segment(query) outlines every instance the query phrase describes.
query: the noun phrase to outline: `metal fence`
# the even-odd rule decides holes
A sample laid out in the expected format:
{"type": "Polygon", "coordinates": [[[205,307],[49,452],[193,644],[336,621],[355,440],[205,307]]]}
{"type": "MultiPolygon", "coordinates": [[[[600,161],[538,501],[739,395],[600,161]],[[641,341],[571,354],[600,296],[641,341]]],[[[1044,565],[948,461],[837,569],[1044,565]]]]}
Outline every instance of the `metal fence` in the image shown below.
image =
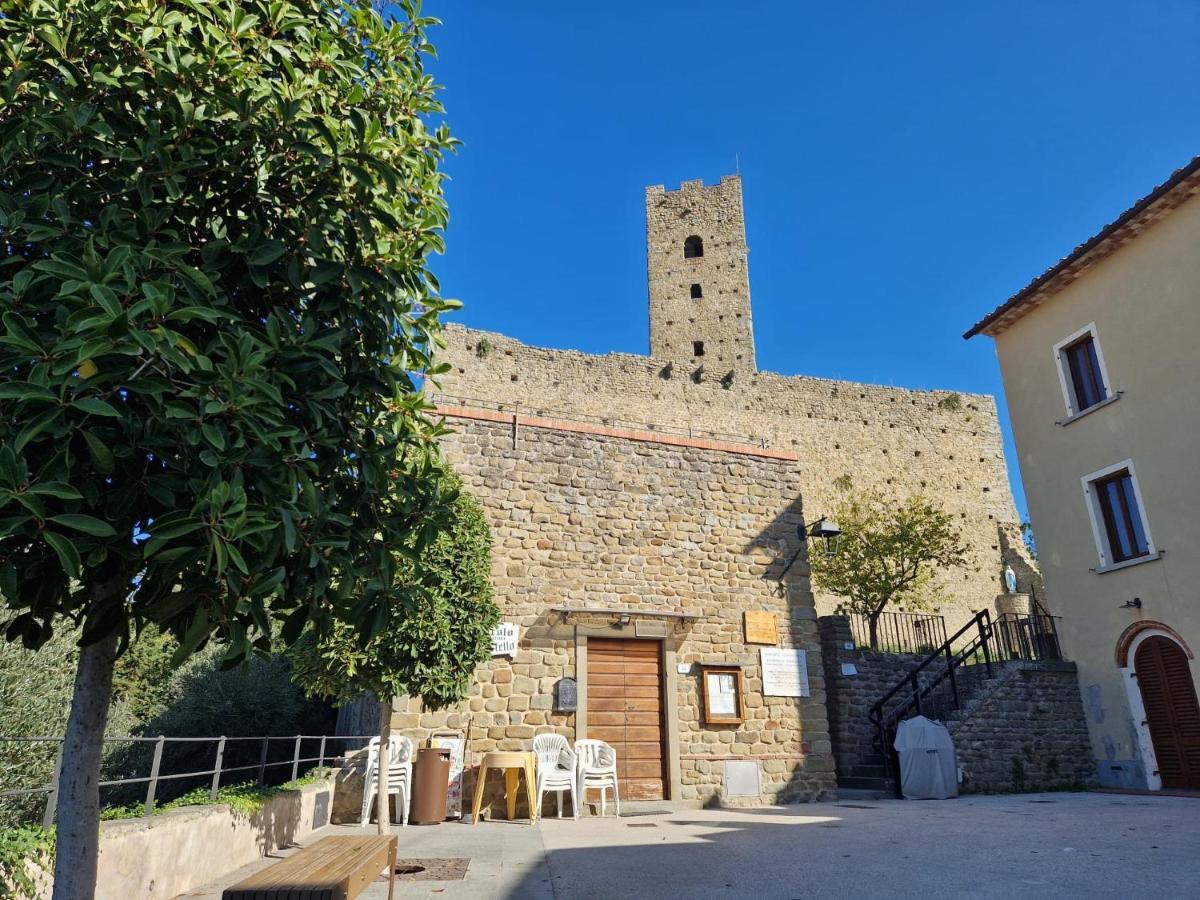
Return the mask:
{"type": "Polygon", "coordinates": [[[885,612],[878,615],[873,626],[870,617],[857,613],[848,614],[852,635],[856,646],[885,652],[922,654],[930,652],[946,642],[946,631],[944,618],[938,615],[900,612],[885,612]]]}
{"type": "MultiPolygon", "coordinates": [[[[356,743],[360,747],[341,749],[358,749],[376,735],[290,735],[286,736],[141,737],[105,738],[104,744],[153,744],[149,775],[101,780],[98,786],[102,788],[138,784],[146,784],[143,817],[153,815],[158,787],[161,782],[188,779],[197,780],[210,777],[210,799],[216,800],[222,777],[229,773],[255,771],[256,784],[263,784],[269,769],[281,766],[291,766],[291,781],[299,777],[301,764],[316,763],[319,769],[338,755],[330,745],[356,743]],[[205,742],[215,744],[213,768],[174,773],[162,772],[164,749],[170,744],[196,744],[205,742]],[[260,745],[258,762],[246,765],[224,766],[227,748],[239,744],[260,745]],[[291,742],[291,753],[284,759],[270,761],[272,742],[291,742]],[[313,748],[316,741],[317,756],[301,756],[303,747],[313,748]]],[[[42,826],[48,829],[53,822],[57,805],[61,771],[63,738],[34,736],[0,736],[0,742],[19,742],[33,744],[54,743],[58,745],[53,778],[50,784],[41,787],[0,790],[0,799],[47,794],[42,826]]]]}
{"type": "Polygon", "coordinates": [[[1060,617],[1047,615],[1006,613],[995,620],[992,626],[997,657],[1001,659],[1016,659],[1034,661],[1054,661],[1063,659],[1057,632],[1057,623],[1060,617]]]}

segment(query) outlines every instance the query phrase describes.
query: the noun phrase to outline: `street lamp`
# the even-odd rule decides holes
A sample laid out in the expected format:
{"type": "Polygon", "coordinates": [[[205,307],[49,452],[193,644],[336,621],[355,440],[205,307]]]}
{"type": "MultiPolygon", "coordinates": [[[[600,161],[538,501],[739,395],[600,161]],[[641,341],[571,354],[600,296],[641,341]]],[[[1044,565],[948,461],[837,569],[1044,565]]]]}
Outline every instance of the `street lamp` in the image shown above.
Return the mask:
{"type": "Polygon", "coordinates": [[[823,541],[823,554],[828,558],[836,556],[841,530],[835,521],[825,516],[821,516],[817,521],[807,528],[802,524],[798,529],[798,535],[802,541],[806,541],[810,538],[817,538],[823,541]]]}

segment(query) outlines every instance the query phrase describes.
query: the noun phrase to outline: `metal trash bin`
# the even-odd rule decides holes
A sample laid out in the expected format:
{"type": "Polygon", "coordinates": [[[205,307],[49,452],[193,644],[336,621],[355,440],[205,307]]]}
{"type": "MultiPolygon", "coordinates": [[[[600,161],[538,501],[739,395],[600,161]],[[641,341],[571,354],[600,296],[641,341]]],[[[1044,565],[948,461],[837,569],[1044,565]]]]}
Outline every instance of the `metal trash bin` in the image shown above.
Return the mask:
{"type": "Polygon", "coordinates": [[[424,825],[439,824],[447,818],[447,796],[451,762],[451,750],[443,748],[424,748],[417,751],[417,757],[413,771],[413,793],[409,820],[411,824],[424,825]]]}

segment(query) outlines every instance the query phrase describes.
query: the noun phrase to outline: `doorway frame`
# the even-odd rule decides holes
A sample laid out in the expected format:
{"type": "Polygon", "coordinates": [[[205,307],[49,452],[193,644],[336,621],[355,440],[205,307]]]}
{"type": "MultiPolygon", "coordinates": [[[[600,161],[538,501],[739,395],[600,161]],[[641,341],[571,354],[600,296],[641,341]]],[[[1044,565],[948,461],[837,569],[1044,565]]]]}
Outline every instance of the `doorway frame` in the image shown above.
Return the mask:
{"type": "Polygon", "coordinates": [[[1165,638],[1179,646],[1189,661],[1189,672],[1195,681],[1195,675],[1190,670],[1194,655],[1188,646],[1174,630],[1158,623],[1145,623],[1131,636],[1124,633],[1118,643],[1118,658],[1124,658],[1125,665],[1119,668],[1126,688],[1130,711],[1137,737],[1139,754],[1146,772],[1147,788],[1152,791],[1162,791],[1162,780],[1158,772],[1158,764],[1139,682],[1136,673],[1136,652],[1143,642],[1154,637],[1165,638]]]}
{"type": "Polygon", "coordinates": [[[577,688],[576,740],[587,739],[587,644],[588,637],[654,641],[661,645],[662,675],[660,683],[663,699],[663,714],[664,752],[667,762],[664,785],[665,800],[680,800],[682,789],[677,704],[678,675],[676,658],[679,642],[668,624],[634,618],[630,622],[607,625],[594,625],[580,624],[575,626],[576,679],[577,688]]]}

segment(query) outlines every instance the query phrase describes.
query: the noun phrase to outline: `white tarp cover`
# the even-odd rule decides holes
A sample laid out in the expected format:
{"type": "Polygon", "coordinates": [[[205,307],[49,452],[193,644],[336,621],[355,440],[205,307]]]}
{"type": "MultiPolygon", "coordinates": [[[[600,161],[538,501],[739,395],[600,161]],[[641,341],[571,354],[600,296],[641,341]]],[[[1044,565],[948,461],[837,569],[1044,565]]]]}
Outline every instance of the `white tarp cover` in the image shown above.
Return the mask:
{"type": "Polygon", "coordinates": [[[923,716],[918,716],[899,723],[894,744],[900,759],[902,797],[906,799],[944,799],[957,797],[957,771],[954,745],[948,730],[942,725],[923,716]]]}

